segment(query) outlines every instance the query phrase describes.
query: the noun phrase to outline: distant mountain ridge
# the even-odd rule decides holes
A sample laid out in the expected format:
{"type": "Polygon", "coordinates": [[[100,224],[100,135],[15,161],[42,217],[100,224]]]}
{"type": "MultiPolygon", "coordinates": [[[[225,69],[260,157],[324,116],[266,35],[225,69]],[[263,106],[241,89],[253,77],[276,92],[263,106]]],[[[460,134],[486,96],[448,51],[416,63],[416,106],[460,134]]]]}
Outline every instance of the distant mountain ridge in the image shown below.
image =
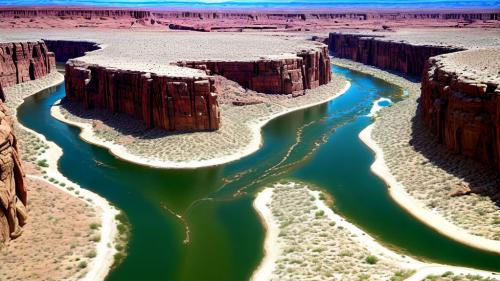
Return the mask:
{"type": "Polygon", "coordinates": [[[477,8],[500,9],[500,1],[462,0],[436,0],[422,1],[392,0],[388,1],[376,0],[349,1],[345,0],[316,0],[312,1],[276,0],[272,1],[258,0],[207,0],[203,1],[193,0],[170,0],[166,1],[158,0],[134,0],[130,1],[118,0],[77,0],[73,1],[51,0],[1,0],[0,6],[74,6],[107,7],[142,8],[182,7],[199,8],[296,8],[300,7],[305,9],[311,8],[365,8],[389,9],[402,8],[429,8],[457,9],[468,8],[477,8]]]}

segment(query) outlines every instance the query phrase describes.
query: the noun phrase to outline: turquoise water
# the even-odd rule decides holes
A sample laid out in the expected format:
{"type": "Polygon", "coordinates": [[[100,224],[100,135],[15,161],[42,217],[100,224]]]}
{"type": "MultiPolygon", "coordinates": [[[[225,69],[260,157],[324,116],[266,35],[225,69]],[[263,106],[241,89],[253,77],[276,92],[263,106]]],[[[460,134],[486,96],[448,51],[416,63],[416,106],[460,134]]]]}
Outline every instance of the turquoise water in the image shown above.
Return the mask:
{"type": "Polygon", "coordinates": [[[106,7],[148,8],[190,8],[210,9],[216,8],[220,9],[263,8],[291,9],[304,8],[308,9],[327,8],[380,8],[384,9],[399,8],[426,8],[430,9],[441,8],[453,9],[468,8],[500,8],[500,1],[465,0],[434,0],[426,1],[390,0],[386,1],[380,0],[365,0],[357,1],[335,0],[315,0],[311,1],[297,0],[276,0],[272,1],[256,0],[239,0],[235,1],[227,0],[207,0],[203,1],[195,0],[131,0],[74,0],[70,1],[66,0],[1,0],[0,5],[31,6],[73,6],[106,7]]]}
{"type": "Polygon", "coordinates": [[[116,159],[104,149],[83,142],[78,136],[79,130],[53,119],[50,115],[50,108],[54,102],[64,96],[64,86],[28,98],[18,111],[20,123],[43,134],[63,148],[64,154],[59,163],[61,172],[74,181],[106,198],[128,215],[132,226],[132,236],[129,247],[129,254],[123,263],[110,274],[108,280],[171,280],[216,281],[247,280],[262,258],[264,231],[251,204],[256,194],[262,187],[282,179],[298,180],[317,185],[334,196],[335,210],[388,246],[408,255],[436,262],[500,271],[500,255],[479,251],[450,240],[417,221],[391,200],[382,181],[368,170],[375,157],[358,138],[359,132],[373,121],[367,116],[375,101],[383,97],[397,103],[404,97],[403,91],[381,80],[339,67],[332,67],[333,72],[343,75],[352,82],[351,88],[343,95],[325,104],[291,113],[273,120],[263,128],[264,145],[258,151],[240,160],[222,166],[198,169],[174,170],[146,168],[116,159]],[[182,242],[187,238],[186,227],[189,231],[189,243],[182,242]],[[184,220],[179,220],[174,214],[181,215],[184,220]]]}

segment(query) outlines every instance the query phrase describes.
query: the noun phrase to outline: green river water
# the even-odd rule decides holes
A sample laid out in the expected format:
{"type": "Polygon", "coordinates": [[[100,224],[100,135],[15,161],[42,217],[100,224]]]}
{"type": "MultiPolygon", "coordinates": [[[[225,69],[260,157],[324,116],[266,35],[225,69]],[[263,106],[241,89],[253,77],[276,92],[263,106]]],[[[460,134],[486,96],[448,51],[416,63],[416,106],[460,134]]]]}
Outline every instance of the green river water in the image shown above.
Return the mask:
{"type": "Polygon", "coordinates": [[[500,255],[477,250],[453,241],[439,234],[410,216],[390,198],[383,182],[369,171],[374,159],[373,153],[358,139],[359,132],[373,121],[368,115],[374,103],[384,98],[397,102],[403,98],[403,90],[376,78],[333,65],[332,71],[345,76],[352,84],[351,88],[343,95],[327,103],[288,114],[270,121],[262,130],[264,144],[258,151],[240,160],[216,167],[179,170],[155,169],[132,164],[115,158],[107,150],[86,143],[79,138],[79,130],[56,120],[50,116],[50,106],[65,95],[63,85],[27,98],[18,111],[20,123],[44,135],[62,148],[65,153],[59,162],[61,172],[73,181],[103,196],[127,214],[132,226],[128,257],[109,275],[108,280],[153,280],[230,281],[247,280],[262,258],[264,230],[251,204],[256,194],[262,187],[281,179],[298,180],[318,186],[334,196],[335,210],[388,246],[408,255],[431,261],[496,271],[500,271],[500,255]],[[189,228],[189,243],[185,244],[186,228],[189,228]],[[184,221],[177,218],[172,212],[182,216],[184,221]]]}

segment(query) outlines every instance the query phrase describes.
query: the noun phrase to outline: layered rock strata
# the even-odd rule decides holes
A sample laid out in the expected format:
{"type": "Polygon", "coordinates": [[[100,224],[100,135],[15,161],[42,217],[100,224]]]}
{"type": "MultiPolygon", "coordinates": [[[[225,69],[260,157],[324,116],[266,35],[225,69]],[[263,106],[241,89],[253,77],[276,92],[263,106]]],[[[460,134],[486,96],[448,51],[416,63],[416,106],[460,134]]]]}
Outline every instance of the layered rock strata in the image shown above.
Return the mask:
{"type": "Polygon", "coordinates": [[[70,59],[79,57],[84,56],[86,52],[88,52],[100,49],[99,45],[94,42],[86,41],[61,40],[48,40],[44,39],[45,44],[49,50],[55,53],[55,58],[56,62],[66,63],[70,59]]]}
{"type": "Polygon", "coordinates": [[[0,101],[0,246],[11,239],[14,239],[20,236],[22,232],[22,226],[26,225],[27,217],[27,213],[26,209],[27,203],[27,189],[25,185],[25,176],[20,157],[16,138],[13,131],[13,118],[8,112],[3,102],[3,97],[0,101]]]}
{"type": "Polygon", "coordinates": [[[61,19],[75,17],[82,17],[90,20],[92,17],[103,18],[127,18],[144,20],[149,22],[156,21],[163,19],[195,19],[199,20],[218,19],[239,19],[255,21],[286,20],[291,21],[346,19],[364,20],[375,19],[397,20],[410,19],[418,19],[422,20],[435,19],[439,19],[446,20],[450,19],[473,20],[496,20],[500,19],[500,13],[494,10],[490,11],[487,10],[470,12],[466,11],[460,12],[448,12],[444,11],[438,12],[421,11],[377,12],[338,12],[325,10],[324,12],[305,11],[303,12],[281,12],[277,11],[267,12],[224,11],[226,12],[205,10],[195,11],[174,11],[111,9],[61,8],[52,8],[48,9],[19,7],[21,8],[5,8],[0,10],[0,17],[57,17],[61,19]]]}
{"type": "Polygon", "coordinates": [[[70,61],[66,66],[65,80],[66,84],[66,98],[81,102],[86,109],[97,108],[106,109],[112,112],[121,112],[142,120],[148,128],[159,128],[171,131],[185,131],[218,130],[220,122],[220,115],[212,77],[177,77],[137,71],[129,71],[90,65],[80,64],[70,61]]]}
{"type": "Polygon", "coordinates": [[[296,57],[273,59],[267,59],[252,61],[188,61],[178,62],[179,66],[189,67],[206,70],[208,74],[214,74],[221,75],[240,84],[244,87],[255,91],[270,94],[286,94],[299,95],[303,94],[305,89],[312,89],[330,82],[331,78],[330,65],[330,59],[327,51],[327,47],[323,46],[312,50],[299,52],[296,57]]]}
{"type": "Polygon", "coordinates": [[[422,81],[421,99],[419,104],[422,122],[437,136],[439,141],[453,151],[476,159],[492,167],[500,173],[500,77],[498,71],[500,67],[500,49],[498,49],[466,51],[432,58],[427,62],[422,81]]]}
{"type": "Polygon", "coordinates": [[[438,55],[463,50],[459,48],[423,45],[414,45],[409,43],[384,40],[382,36],[355,34],[329,33],[329,51],[337,57],[350,59],[361,63],[378,67],[383,69],[401,72],[407,74],[421,76],[423,72],[425,63],[428,58],[438,55]]]}
{"type": "Polygon", "coordinates": [[[45,43],[41,41],[39,42],[26,42],[4,43],[0,43],[0,85],[5,87],[39,78],[44,76],[56,69],[55,62],[55,57],[54,53],[49,51],[45,43]]]}

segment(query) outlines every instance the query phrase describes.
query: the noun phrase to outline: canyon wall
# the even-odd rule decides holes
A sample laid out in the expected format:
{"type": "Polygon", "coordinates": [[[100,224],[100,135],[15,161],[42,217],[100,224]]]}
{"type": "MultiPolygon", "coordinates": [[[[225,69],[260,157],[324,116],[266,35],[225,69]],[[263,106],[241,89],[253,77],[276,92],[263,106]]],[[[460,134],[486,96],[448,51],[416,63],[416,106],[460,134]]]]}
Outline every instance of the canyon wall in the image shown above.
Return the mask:
{"type": "Polygon", "coordinates": [[[4,43],[0,43],[0,86],[5,87],[39,78],[44,76],[56,69],[55,62],[55,53],[49,52],[45,43],[41,41],[42,42],[26,42],[4,43]]]}
{"type": "Polygon", "coordinates": [[[85,41],[56,40],[48,40],[44,39],[45,44],[50,51],[55,53],[55,58],[56,62],[66,63],[70,59],[79,57],[84,56],[86,52],[88,52],[100,49],[99,45],[93,42],[85,41]]]}
{"type": "Polygon", "coordinates": [[[16,138],[14,134],[14,129],[13,124],[14,120],[7,110],[3,102],[3,93],[0,101],[0,247],[11,239],[19,237],[22,233],[22,228],[26,223],[28,217],[26,208],[27,204],[27,188],[25,185],[25,175],[20,157],[16,138]]]}
{"type": "Polygon", "coordinates": [[[303,21],[312,20],[351,19],[358,20],[381,19],[389,20],[418,19],[422,20],[433,19],[441,19],[446,20],[450,19],[475,20],[496,20],[500,19],[500,13],[494,10],[453,12],[441,11],[397,11],[377,12],[369,11],[361,12],[317,11],[292,12],[274,11],[270,12],[260,11],[247,12],[243,11],[227,11],[223,12],[219,11],[202,10],[196,11],[168,11],[150,10],[144,9],[140,10],[118,9],[99,9],[73,8],[69,7],[63,8],[26,8],[28,7],[10,8],[7,7],[0,10],[0,17],[7,17],[18,18],[25,17],[29,18],[40,17],[56,17],[61,19],[75,17],[79,17],[90,19],[94,17],[99,18],[120,18],[141,19],[146,21],[166,19],[195,19],[199,20],[214,19],[221,19],[261,21],[284,20],[284,21],[297,20],[303,21]]]}
{"type": "Polygon", "coordinates": [[[479,80],[467,78],[447,70],[442,67],[441,57],[434,57],[427,62],[422,81],[422,89],[419,107],[422,122],[431,130],[441,143],[453,151],[478,160],[494,168],[496,171],[500,172],[500,89],[497,82],[491,82],[483,83],[479,80]]]}
{"type": "Polygon", "coordinates": [[[223,76],[238,83],[244,87],[255,91],[270,94],[282,94],[303,95],[305,89],[312,89],[330,82],[331,78],[330,65],[330,60],[326,46],[320,47],[315,50],[302,51],[297,54],[298,58],[265,59],[254,61],[186,61],[178,62],[179,66],[189,67],[206,70],[208,74],[215,74],[223,76]]]}
{"type": "Polygon", "coordinates": [[[331,53],[337,57],[349,59],[369,65],[392,71],[396,71],[412,75],[421,76],[423,72],[425,63],[429,58],[441,54],[459,51],[464,49],[458,48],[421,45],[414,45],[407,43],[382,40],[380,36],[353,34],[329,33],[329,49],[331,53]]]}
{"type": "Polygon", "coordinates": [[[149,128],[159,128],[171,131],[185,131],[218,130],[220,123],[220,115],[214,85],[214,79],[210,77],[197,78],[193,77],[171,77],[136,71],[127,71],[91,65],[87,65],[70,62],[66,65],[65,81],[66,85],[66,98],[81,102],[85,108],[99,108],[106,109],[112,112],[121,112],[141,120],[149,128]]]}

